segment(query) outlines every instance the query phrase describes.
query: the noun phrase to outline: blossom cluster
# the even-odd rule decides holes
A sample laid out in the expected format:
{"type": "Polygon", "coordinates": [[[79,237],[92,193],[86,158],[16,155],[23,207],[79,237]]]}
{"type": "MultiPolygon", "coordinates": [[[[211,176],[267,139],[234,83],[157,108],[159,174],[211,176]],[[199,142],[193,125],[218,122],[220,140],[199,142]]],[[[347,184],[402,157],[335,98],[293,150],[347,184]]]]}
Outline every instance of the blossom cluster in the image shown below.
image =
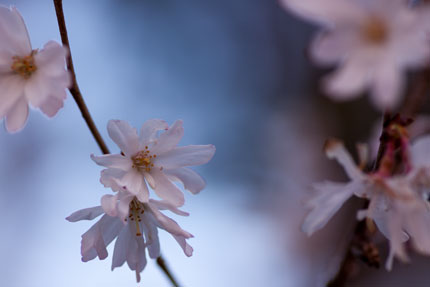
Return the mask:
{"type": "Polygon", "coordinates": [[[140,134],[125,121],[117,120],[110,120],[107,127],[110,138],[117,144],[121,151],[117,154],[108,154],[99,156],[91,155],[92,159],[99,165],[107,167],[101,171],[100,181],[106,188],[110,188],[115,194],[104,195],[101,199],[101,206],[80,210],[67,217],[68,221],[91,220],[104,214],[98,222],[82,235],[81,250],[83,262],[94,259],[97,255],[100,259],[105,259],[107,255],[106,247],[117,237],[112,262],[112,270],[126,262],[131,270],[136,271],[137,281],[140,281],[140,275],[146,264],[146,248],[151,258],[156,258],[160,256],[160,244],[158,238],[158,227],[170,233],[181,247],[187,256],[192,256],[193,250],[186,240],[194,236],[183,229],[172,219],[163,214],[160,210],[168,210],[178,215],[185,216],[189,214],[177,208],[184,205],[184,194],[174,182],[180,182],[184,188],[194,194],[199,193],[205,186],[204,178],[188,167],[207,163],[213,157],[215,150],[214,145],[193,145],[176,147],[184,133],[182,121],[178,120],[170,128],[164,120],[153,119],[145,122],[140,129],[140,134]],[[155,193],[161,200],[151,199],[148,185],[155,193]]]}

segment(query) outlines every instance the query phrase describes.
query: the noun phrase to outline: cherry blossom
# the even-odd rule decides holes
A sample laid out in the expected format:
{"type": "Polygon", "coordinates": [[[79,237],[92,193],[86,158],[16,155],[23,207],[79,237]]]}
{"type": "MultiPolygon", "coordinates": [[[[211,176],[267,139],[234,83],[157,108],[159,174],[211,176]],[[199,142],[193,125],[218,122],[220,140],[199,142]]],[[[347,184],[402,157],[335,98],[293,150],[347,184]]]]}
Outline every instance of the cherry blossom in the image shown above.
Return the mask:
{"type": "Polygon", "coordinates": [[[428,63],[430,52],[429,39],[428,35],[430,11],[426,8],[411,8],[406,0],[281,0],[285,7],[296,14],[323,27],[312,43],[310,50],[310,55],[318,64],[325,65],[339,64],[339,68],[331,75],[327,77],[324,83],[324,88],[330,97],[336,100],[348,100],[360,96],[365,90],[370,89],[371,98],[375,106],[381,109],[393,108],[399,103],[405,84],[405,77],[403,73],[405,69],[422,67],[428,63]]]}
{"type": "Polygon", "coordinates": [[[101,181],[106,187],[110,187],[115,191],[126,189],[136,196],[142,202],[149,202],[149,192],[147,182],[159,197],[177,206],[182,206],[184,202],[184,195],[178,187],[171,181],[178,181],[182,183],[185,189],[194,194],[199,193],[205,186],[205,180],[188,166],[206,164],[214,155],[216,148],[212,145],[192,145],[176,147],[183,135],[182,121],[178,120],[170,128],[165,121],[154,119],[144,123],[138,136],[137,131],[124,121],[118,120],[111,120],[108,124],[108,134],[121,150],[121,154],[113,154],[98,156],[91,155],[91,158],[99,165],[106,167],[101,173],[101,181]]]}
{"type": "Polygon", "coordinates": [[[160,210],[169,210],[174,213],[183,216],[188,216],[189,214],[178,209],[171,204],[165,201],[150,200],[146,203],[141,202],[132,194],[127,191],[121,191],[113,195],[106,195],[101,198],[101,206],[83,209],[75,212],[65,219],[71,222],[83,220],[92,220],[103,214],[103,216],[86,232],[82,235],[81,248],[82,261],[86,262],[98,257],[102,260],[108,257],[108,253],[106,248],[116,237],[112,261],[112,269],[122,266],[126,262],[131,270],[136,271],[136,276],[138,283],[140,280],[140,274],[147,264],[146,255],[147,248],[150,258],[156,258],[160,256],[160,246],[158,234],[158,227],[170,233],[182,248],[184,252],[187,256],[191,256],[193,251],[192,247],[185,240],[194,236],[183,230],[175,221],[163,214],[160,210]]]}
{"type": "MultiPolygon", "coordinates": [[[[389,159],[393,157],[393,149],[389,146],[384,158],[382,159],[381,166],[375,173],[364,173],[361,168],[355,164],[351,156],[346,150],[343,144],[336,140],[328,141],[325,150],[328,157],[337,160],[344,168],[351,181],[345,183],[332,182],[328,181],[321,183],[315,184],[315,196],[307,202],[307,206],[311,209],[302,226],[303,230],[309,235],[322,228],[350,197],[354,196],[369,199],[370,203],[367,209],[358,211],[357,218],[361,220],[367,217],[373,220],[378,228],[390,241],[390,253],[386,265],[387,270],[392,269],[393,257],[396,256],[403,261],[407,261],[408,257],[405,251],[403,243],[410,239],[415,249],[419,252],[430,255],[430,214],[427,200],[430,189],[430,136],[417,140],[409,149],[410,162],[405,167],[406,173],[391,176],[386,170],[393,166],[389,159]]],[[[363,151],[358,154],[365,154],[363,151]]]]}
{"type": "Polygon", "coordinates": [[[63,105],[63,103],[67,95],[66,90],[70,84],[70,75],[65,69],[65,58],[67,54],[67,49],[54,41],[50,41],[40,50],[32,48],[26,26],[20,14],[15,7],[8,8],[0,5],[0,119],[5,117],[5,125],[8,132],[17,132],[23,128],[27,119],[30,105],[41,110],[47,117],[53,117],[63,105]]]}

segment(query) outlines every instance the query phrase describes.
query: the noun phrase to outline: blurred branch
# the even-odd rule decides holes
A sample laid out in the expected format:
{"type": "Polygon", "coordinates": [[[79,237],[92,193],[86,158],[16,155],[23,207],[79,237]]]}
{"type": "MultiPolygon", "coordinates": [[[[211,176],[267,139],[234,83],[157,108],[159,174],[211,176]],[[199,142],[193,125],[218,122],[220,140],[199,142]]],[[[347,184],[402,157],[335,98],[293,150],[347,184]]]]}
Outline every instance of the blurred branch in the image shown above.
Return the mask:
{"type": "MultiPolygon", "coordinates": [[[[72,80],[72,84],[69,90],[78,106],[85,121],[99,147],[103,154],[109,154],[110,152],[98,130],[91,116],[80,91],[77,81],[73,63],[71,50],[70,47],[63,9],[62,0],[53,0],[55,8],[61,37],[64,48],[65,47],[68,49],[67,66],[68,71],[71,73],[72,80]]],[[[177,282],[174,278],[171,272],[167,266],[164,259],[160,256],[157,259],[157,264],[160,268],[170,280],[174,287],[178,287],[179,286],[177,282]]]]}

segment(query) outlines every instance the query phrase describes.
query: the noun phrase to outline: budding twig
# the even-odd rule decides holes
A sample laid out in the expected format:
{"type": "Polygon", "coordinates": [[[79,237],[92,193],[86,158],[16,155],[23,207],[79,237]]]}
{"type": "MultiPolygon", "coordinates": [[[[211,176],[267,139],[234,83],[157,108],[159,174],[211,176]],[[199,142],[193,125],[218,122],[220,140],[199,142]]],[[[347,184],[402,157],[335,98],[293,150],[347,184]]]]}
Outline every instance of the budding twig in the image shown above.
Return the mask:
{"type": "MultiPolygon", "coordinates": [[[[67,68],[71,75],[72,81],[71,88],[70,86],[69,90],[75,101],[89,129],[103,154],[109,154],[110,152],[102,137],[97,128],[91,116],[81,93],[77,82],[76,75],[74,68],[70,46],[68,36],[63,9],[62,0],[53,0],[56,12],[57,19],[58,23],[63,46],[68,49],[67,64],[67,68]]],[[[157,258],[157,264],[169,279],[174,287],[179,287],[178,283],[174,278],[171,272],[167,266],[164,259],[161,256],[157,258]]]]}

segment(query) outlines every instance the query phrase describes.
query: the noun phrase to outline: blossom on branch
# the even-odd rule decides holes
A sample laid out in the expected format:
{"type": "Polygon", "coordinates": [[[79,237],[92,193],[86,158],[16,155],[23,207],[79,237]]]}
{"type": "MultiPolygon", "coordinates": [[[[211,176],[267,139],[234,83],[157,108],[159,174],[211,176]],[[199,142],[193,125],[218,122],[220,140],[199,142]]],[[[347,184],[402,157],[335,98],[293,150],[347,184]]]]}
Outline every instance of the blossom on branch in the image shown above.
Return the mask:
{"type": "Polygon", "coordinates": [[[160,210],[169,210],[177,215],[188,216],[189,214],[178,209],[171,204],[165,201],[150,200],[146,203],[141,202],[132,194],[127,191],[121,191],[113,195],[106,195],[101,198],[101,206],[83,209],[75,212],[65,219],[71,222],[83,220],[91,220],[103,214],[103,216],[86,232],[82,235],[81,248],[82,261],[86,262],[98,257],[102,260],[108,257],[108,253],[106,248],[116,237],[112,261],[112,269],[122,266],[126,262],[131,270],[136,271],[136,276],[138,283],[140,280],[140,274],[146,266],[146,249],[148,249],[149,256],[154,259],[160,256],[160,246],[158,234],[158,227],[170,233],[182,248],[184,252],[187,256],[191,256],[193,251],[192,247],[185,240],[194,236],[183,230],[175,221],[163,214],[160,210]]]}
{"type": "Polygon", "coordinates": [[[106,167],[101,173],[101,183],[115,191],[127,190],[136,196],[138,200],[145,203],[149,202],[149,192],[147,182],[159,197],[176,206],[182,206],[184,202],[184,196],[182,192],[173,181],[178,181],[182,183],[185,189],[195,194],[201,191],[205,186],[205,181],[201,176],[187,166],[206,164],[214,155],[216,148],[212,145],[193,145],[176,147],[183,135],[182,121],[178,120],[170,128],[165,121],[154,119],[144,123],[138,136],[136,129],[132,128],[127,122],[119,120],[111,120],[108,124],[108,134],[121,150],[121,154],[111,154],[99,156],[91,155],[92,159],[99,165],[106,167]]]}
{"type": "Polygon", "coordinates": [[[397,149],[389,142],[379,168],[373,173],[364,173],[361,168],[356,165],[342,143],[336,140],[331,140],[327,142],[325,149],[327,156],[332,159],[336,159],[344,168],[346,173],[351,180],[346,183],[332,182],[328,181],[313,185],[316,191],[315,196],[307,204],[311,211],[306,218],[302,227],[305,232],[309,235],[322,228],[350,197],[355,196],[370,200],[367,209],[359,211],[356,217],[360,220],[368,218],[373,220],[381,233],[390,241],[390,253],[386,265],[389,271],[392,267],[393,257],[396,256],[403,261],[407,261],[408,257],[403,243],[410,239],[415,250],[424,254],[430,255],[430,210],[427,200],[430,189],[430,136],[418,139],[402,156],[409,157],[408,163],[403,162],[402,171],[398,174],[393,175],[393,169],[398,169],[399,164],[395,164],[397,149]]]}
{"type": "Polygon", "coordinates": [[[324,89],[330,97],[336,100],[349,100],[359,96],[369,88],[372,101],[375,106],[381,109],[393,108],[399,103],[405,84],[404,70],[410,68],[420,68],[427,64],[430,56],[429,26],[430,10],[422,7],[410,7],[407,0],[281,0],[285,7],[296,14],[323,27],[312,43],[310,50],[310,55],[318,64],[325,65],[339,64],[339,68],[324,81],[324,89]]]}
{"type": "Polygon", "coordinates": [[[67,95],[66,90],[69,86],[71,82],[69,73],[65,69],[65,58],[67,54],[67,49],[53,41],[48,42],[42,49],[32,49],[26,26],[20,13],[14,7],[8,8],[0,5],[0,119],[5,118],[5,125],[8,132],[15,132],[21,130],[24,126],[28,117],[29,105],[40,109],[43,113],[49,117],[53,117],[63,105],[63,103],[67,95]]]}

